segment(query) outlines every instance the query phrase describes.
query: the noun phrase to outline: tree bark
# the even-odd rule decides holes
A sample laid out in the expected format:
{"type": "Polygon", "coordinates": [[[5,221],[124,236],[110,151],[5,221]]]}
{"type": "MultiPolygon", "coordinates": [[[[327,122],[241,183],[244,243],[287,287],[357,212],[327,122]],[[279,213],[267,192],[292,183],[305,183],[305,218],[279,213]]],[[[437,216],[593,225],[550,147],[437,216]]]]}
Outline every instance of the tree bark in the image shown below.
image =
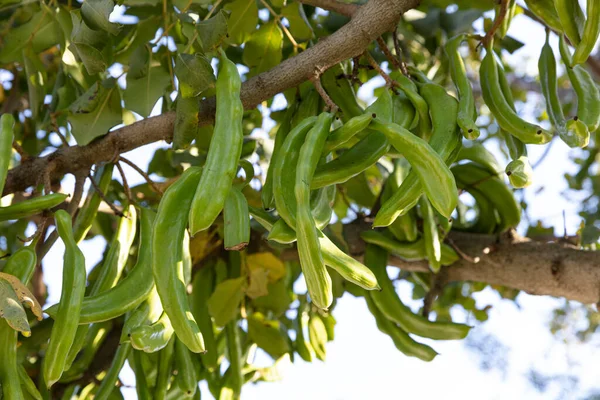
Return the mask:
{"type": "MultiPolygon", "coordinates": [[[[451,266],[443,268],[445,282],[464,281],[482,282],[492,285],[504,286],[520,290],[535,295],[547,295],[555,297],[562,297],[588,304],[600,302],[600,252],[579,250],[572,245],[558,242],[538,242],[519,236],[514,231],[499,236],[456,232],[451,232],[450,237],[454,245],[467,255],[477,260],[475,263],[463,258],[451,266]]],[[[407,262],[392,255],[388,261],[389,265],[395,266],[407,271],[420,272],[429,272],[427,261],[407,262]]],[[[349,246],[354,257],[361,260],[365,245],[354,232],[350,234],[346,231],[349,246]]]]}

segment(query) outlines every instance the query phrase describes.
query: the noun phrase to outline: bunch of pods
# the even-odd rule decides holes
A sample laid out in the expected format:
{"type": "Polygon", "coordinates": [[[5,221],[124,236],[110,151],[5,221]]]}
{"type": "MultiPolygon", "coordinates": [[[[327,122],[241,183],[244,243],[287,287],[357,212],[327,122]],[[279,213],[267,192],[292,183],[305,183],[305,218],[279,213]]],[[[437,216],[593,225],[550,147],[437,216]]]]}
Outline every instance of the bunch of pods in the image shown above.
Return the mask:
{"type": "MultiPolygon", "coordinates": [[[[483,128],[477,125],[477,105],[460,46],[473,38],[463,33],[446,40],[444,50],[455,95],[416,67],[409,66],[404,74],[394,71],[374,102],[363,109],[340,63],[320,76],[320,83],[340,112],[325,111],[320,93],[311,86],[301,86],[279,123],[269,164],[264,173],[259,206],[249,197],[255,167],[245,158],[241,80],[236,65],[219,49],[215,125],[204,165],[188,167],[162,194],[157,210],[125,203],[102,261],[86,274],[85,258],[79,246],[96,219],[101,199],[112,181],[112,163],[96,168],[93,187],[75,217],[58,207],[68,195],[45,192],[0,208],[0,222],[53,213],[56,234],[65,245],[60,302],[43,311],[52,318],[30,325],[25,305],[41,320],[41,307],[26,286],[39,262],[35,250],[37,239],[12,254],[0,274],[0,392],[6,399],[49,398],[48,389],[59,383],[67,396],[77,390],[99,399],[113,398],[122,366],[128,361],[136,374],[136,389],[139,399],[200,398],[199,381],[205,379],[216,398],[238,398],[243,385],[259,372],[250,370],[247,361],[257,334],[273,339],[266,350],[272,355],[296,352],[303,360],[326,359],[325,343],[333,338],[334,319],[328,312],[335,300],[335,284],[338,277],[358,296],[363,297],[379,328],[403,354],[430,362],[438,353],[409,335],[438,340],[463,339],[471,329],[468,325],[431,320],[417,314],[402,302],[386,270],[388,256],[411,262],[425,262],[432,274],[460,259],[447,237],[449,230],[496,234],[518,226],[522,211],[503,175],[515,189],[527,187],[534,181],[526,146],[550,143],[555,132],[569,147],[585,147],[600,124],[600,91],[583,65],[600,34],[600,2],[588,0],[587,17],[574,0],[525,1],[532,12],[559,34],[559,54],[577,99],[576,115],[566,117],[558,95],[557,62],[550,43],[549,30],[539,58],[539,76],[551,129],[524,120],[519,114],[493,37],[484,38],[479,72],[482,98],[497,124],[510,160],[504,168],[478,140],[483,128]],[[296,277],[287,263],[280,283],[287,294],[301,270],[308,292],[299,296],[294,319],[289,325],[297,333],[293,343],[276,341],[282,328],[275,317],[248,308],[241,312],[241,299],[248,293],[246,260],[252,229],[265,235],[275,251],[297,246],[299,265],[296,277]],[[359,204],[374,211],[371,229],[359,233],[365,247],[363,264],[347,252],[330,228],[334,203],[352,189],[359,204]],[[77,385],[116,331],[119,335],[115,355],[101,380],[81,389],[77,385]],[[191,242],[216,237],[225,250],[196,269],[191,242]],[[45,353],[37,386],[23,367],[29,346],[43,342],[45,353]],[[366,175],[375,168],[383,180],[375,197],[366,175]],[[467,207],[458,197],[465,191],[473,198],[475,217],[467,217],[467,207]],[[238,284],[240,296],[222,297],[238,284]],[[221,371],[222,355],[227,354],[228,369],[221,371]],[[247,330],[240,328],[241,315],[247,317],[247,330]],[[138,259],[130,263],[132,248],[138,259]],[[19,344],[18,331],[26,338],[19,344]]],[[[182,150],[190,145],[198,131],[198,99],[177,99],[173,146],[182,150]]],[[[0,194],[4,187],[12,155],[14,117],[7,114],[0,116],[0,194]]],[[[496,38],[505,36],[518,4],[505,0],[496,12],[496,38]]]]}

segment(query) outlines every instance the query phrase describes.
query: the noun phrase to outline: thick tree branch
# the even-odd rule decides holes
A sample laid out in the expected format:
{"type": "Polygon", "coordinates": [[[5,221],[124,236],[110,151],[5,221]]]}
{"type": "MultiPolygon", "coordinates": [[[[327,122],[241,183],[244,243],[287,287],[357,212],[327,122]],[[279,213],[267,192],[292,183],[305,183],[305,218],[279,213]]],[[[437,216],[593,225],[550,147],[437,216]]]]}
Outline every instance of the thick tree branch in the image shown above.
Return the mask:
{"type": "MultiPolygon", "coordinates": [[[[513,232],[506,233],[500,236],[452,231],[449,236],[457,247],[472,258],[480,258],[476,264],[463,258],[448,267],[443,267],[441,274],[444,285],[453,282],[479,282],[521,290],[530,294],[560,297],[588,304],[600,303],[600,252],[580,250],[567,243],[533,241],[528,238],[522,237],[513,232]]],[[[365,244],[360,237],[361,232],[371,228],[371,224],[363,220],[357,220],[344,226],[344,237],[348,246],[348,252],[356,259],[362,262],[365,248],[365,244]]],[[[407,262],[391,254],[387,264],[412,272],[430,272],[427,261],[407,262]]],[[[283,252],[279,257],[285,260],[298,259],[297,251],[293,248],[283,252]]]]}
{"type": "MultiPolygon", "coordinates": [[[[484,282],[493,285],[499,285],[521,290],[530,294],[562,297],[588,304],[600,302],[600,252],[584,251],[559,243],[540,243],[515,235],[499,238],[497,236],[451,232],[451,238],[461,250],[472,257],[479,257],[480,261],[476,264],[463,259],[445,269],[445,282],[462,281],[484,282]]],[[[408,271],[428,272],[427,262],[406,262],[392,255],[388,263],[408,271]]],[[[362,259],[362,254],[356,254],[355,258],[362,259]]],[[[353,248],[358,249],[356,243],[353,248]]]]}
{"type": "MultiPolygon", "coordinates": [[[[368,45],[383,33],[393,29],[402,14],[406,11],[418,5],[419,0],[370,0],[367,4],[357,9],[350,22],[328,37],[321,40],[314,46],[302,53],[286,60],[272,69],[250,79],[243,84],[241,96],[245,109],[252,109],[263,101],[289,88],[297,86],[314,75],[315,71],[323,71],[344,60],[361,54],[368,45]]],[[[29,159],[9,172],[4,190],[3,195],[21,191],[36,184],[40,176],[52,166],[52,180],[58,179],[66,174],[89,168],[94,164],[107,162],[114,159],[116,155],[126,152],[147,144],[162,140],[171,141],[175,117],[174,111],[162,115],[146,119],[116,130],[86,146],[74,146],[59,150],[45,157],[29,159]]],[[[202,102],[199,114],[201,124],[210,123],[213,119],[216,101],[212,98],[202,102]]]]}

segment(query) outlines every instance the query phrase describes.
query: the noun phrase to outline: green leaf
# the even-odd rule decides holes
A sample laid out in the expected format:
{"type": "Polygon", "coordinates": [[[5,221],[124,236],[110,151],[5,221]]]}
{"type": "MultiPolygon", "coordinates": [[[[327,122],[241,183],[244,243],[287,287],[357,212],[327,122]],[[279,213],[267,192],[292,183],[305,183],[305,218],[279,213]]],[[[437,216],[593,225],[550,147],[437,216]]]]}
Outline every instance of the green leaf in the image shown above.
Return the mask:
{"type": "Polygon", "coordinates": [[[501,46],[511,54],[518,50],[524,46],[524,43],[510,36],[505,36],[501,41],[501,46]]]}
{"type": "Polygon", "coordinates": [[[196,137],[197,136],[199,127],[198,122],[198,114],[200,106],[199,98],[193,97],[185,99],[180,93],[177,98],[176,111],[176,116],[173,139],[173,146],[175,150],[187,148],[196,137]]]}
{"type": "Polygon", "coordinates": [[[260,313],[254,313],[247,318],[248,326],[248,334],[251,340],[255,343],[272,357],[277,359],[290,351],[289,344],[286,336],[281,329],[281,325],[279,321],[269,320],[265,319],[264,315],[260,313]]]}
{"type": "Polygon", "coordinates": [[[109,79],[101,83],[97,82],[93,85],[69,107],[69,115],[68,119],[72,127],[71,131],[76,140],[78,145],[85,145],[89,143],[94,139],[107,133],[110,128],[122,122],[122,111],[120,95],[114,79],[109,79]]]}
{"type": "Polygon", "coordinates": [[[151,40],[155,37],[157,30],[160,25],[161,18],[157,16],[143,20],[137,23],[131,37],[126,46],[119,51],[115,56],[115,61],[123,64],[128,63],[133,52],[143,45],[151,40]]]}
{"type": "Polygon", "coordinates": [[[276,283],[267,285],[268,295],[253,299],[254,306],[262,310],[268,311],[272,312],[275,317],[278,317],[284,314],[287,310],[292,301],[292,298],[286,282],[282,279],[276,283]]]}
{"type": "Polygon", "coordinates": [[[81,17],[80,10],[73,10],[71,14],[73,25],[73,29],[71,37],[71,44],[69,48],[78,59],[82,61],[89,75],[105,71],[107,64],[101,49],[106,45],[108,37],[104,32],[94,30],[88,27],[81,17]]]}
{"type": "Polygon", "coordinates": [[[178,167],[173,159],[174,153],[175,153],[172,148],[164,149],[161,148],[156,150],[154,155],[152,159],[149,164],[147,173],[152,174],[156,174],[161,177],[168,178],[176,177],[182,173],[182,169],[178,167]]]}
{"type": "Polygon", "coordinates": [[[248,288],[246,292],[247,296],[253,299],[264,296],[268,294],[268,270],[262,268],[258,268],[250,271],[249,276],[249,284],[248,288]]]}
{"type": "Polygon", "coordinates": [[[130,63],[130,69],[127,75],[127,85],[123,97],[126,108],[139,114],[143,117],[148,117],[154,106],[163,93],[171,81],[169,73],[159,64],[153,62],[152,53],[149,47],[145,46],[140,46],[132,55],[130,63]]]}
{"type": "Polygon", "coordinates": [[[23,57],[25,73],[27,82],[29,101],[29,107],[32,113],[32,119],[37,120],[39,113],[44,101],[45,93],[44,84],[46,80],[46,75],[44,67],[39,58],[29,47],[23,51],[23,57]]]}
{"type": "Polygon", "coordinates": [[[199,5],[206,6],[215,3],[211,0],[173,0],[172,2],[174,6],[178,8],[180,11],[184,9],[188,9],[193,5],[199,5]]]}
{"type": "Polygon", "coordinates": [[[467,10],[460,10],[453,13],[442,13],[440,17],[440,26],[451,36],[457,33],[464,32],[471,30],[473,22],[482,16],[483,12],[482,10],[472,9],[467,10]]]}
{"type": "Polygon", "coordinates": [[[442,10],[434,8],[428,11],[423,18],[421,18],[410,21],[416,32],[420,35],[426,38],[430,38],[435,36],[438,32],[441,26],[441,18],[442,10]]]}
{"type": "Polygon", "coordinates": [[[273,7],[276,8],[281,8],[286,4],[286,0],[271,0],[270,2],[273,7]]]}
{"type": "Polygon", "coordinates": [[[158,5],[162,3],[162,0],[125,0],[122,4],[129,6],[154,6],[158,5]]]}
{"type": "Polygon", "coordinates": [[[245,42],[250,35],[255,29],[258,22],[258,8],[255,0],[235,0],[235,1],[226,5],[224,9],[231,12],[228,23],[229,41],[233,44],[241,44],[245,42]]]}
{"type": "Polygon", "coordinates": [[[293,37],[298,41],[305,41],[313,38],[314,34],[313,30],[305,14],[302,4],[297,2],[291,2],[282,9],[282,14],[289,22],[289,29],[293,37]]]}
{"type": "Polygon", "coordinates": [[[207,89],[214,87],[215,83],[215,78],[212,67],[208,59],[200,55],[180,54],[177,55],[175,67],[175,73],[179,81],[180,89],[181,93],[184,98],[195,97],[199,95],[207,89]]]}
{"type": "Polygon", "coordinates": [[[243,56],[243,61],[249,67],[255,67],[252,73],[257,74],[263,72],[281,63],[282,53],[283,35],[279,27],[276,22],[269,22],[253,33],[250,39],[245,45],[243,56]]]}
{"type": "Polygon", "coordinates": [[[114,2],[111,0],[84,0],[84,1],[81,7],[81,15],[86,24],[91,28],[95,30],[103,30],[110,33],[115,36],[119,34],[121,27],[120,25],[109,21],[109,17],[114,8],[114,2]]]}
{"type": "Polygon", "coordinates": [[[226,14],[222,11],[220,11],[209,19],[204,21],[198,22],[196,25],[196,29],[198,33],[198,38],[205,52],[209,52],[219,47],[227,35],[228,27],[228,22],[226,14]]]}
{"type": "Polygon", "coordinates": [[[226,280],[217,285],[213,293],[208,301],[208,306],[209,312],[214,319],[215,323],[220,326],[224,326],[231,321],[237,316],[239,307],[242,299],[243,299],[247,284],[244,277],[226,280]]]}
{"type": "Polygon", "coordinates": [[[10,327],[20,332],[25,336],[30,336],[31,332],[26,313],[13,288],[10,283],[0,278],[0,317],[4,318],[10,327]]]}
{"type": "Polygon", "coordinates": [[[57,92],[58,96],[58,101],[56,105],[55,111],[59,111],[66,110],[77,98],[77,91],[76,86],[74,80],[67,79],[64,85],[59,88],[57,92]]]}
{"type": "Polygon", "coordinates": [[[22,51],[26,46],[30,46],[35,53],[39,53],[57,44],[61,43],[64,39],[63,33],[60,26],[57,22],[52,11],[48,8],[44,8],[36,13],[29,21],[22,25],[2,33],[2,38],[3,46],[0,52],[0,63],[7,63],[19,61],[22,55],[22,51]]]}

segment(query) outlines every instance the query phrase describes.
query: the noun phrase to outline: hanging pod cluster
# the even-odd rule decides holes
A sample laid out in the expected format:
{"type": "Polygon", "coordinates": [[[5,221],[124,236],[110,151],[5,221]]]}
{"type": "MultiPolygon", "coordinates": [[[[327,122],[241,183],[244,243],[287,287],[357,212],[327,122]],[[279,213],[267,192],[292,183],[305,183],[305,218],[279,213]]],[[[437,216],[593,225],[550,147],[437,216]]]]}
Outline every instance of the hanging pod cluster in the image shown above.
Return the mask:
{"type": "MultiPolygon", "coordinates": [[[[192,163],[163,193],[156,210],[121,202],[122,211],[101,262],[86,274],[85,258],[79,246],[98,218],[100,204],[112,181],[113,164],[96,167],[93,187],[74,218],[64,210],[53,212],[57,235],[64,244],[60,301],[44,311],[52,318],[35,324],[27,316],[26,307],[41,320],[41,307],[26,287],[38,262],[35,250],[37,240],[13,253],[0,273],[0,391],[6,399],[50,397],[45,389],[60,386],[66,396],[78,390],[81,398],[109,399],[114,395],[120,372],[127,361],[135,371],[139,399],[201,398],[198,382],[205,379],[216,398],[239,398],[244,382],[268,379],[269,370],[252,367],[248,360],[258,346],[276,360],[295,353],[306,361],[326,359],[326,343],[333,339],[335,320],[329,312],[343,290],[364,298],[379,328],[403,354],[430,362],[438,353],[412,337],[454,341],[467,336],[470,326],[425,318],[403,304],[385,268],[390,256],[409,262],[426,262],[433,275],[460,259],[448,236],[451,230],[497,235],[520,224],[521,208],[503,174],[514,188],[527,188],[534,180],[526,145],[547,145],[556,133],[569,147],[585,147],[600,124],[600,91],[582,63],[587,59],[600,33],[598,1],[589,0],[586,15],[575,0],[526,0],[529,9],[559,34],[559,53],[578,103],[574,115],[566,116],[558,94],[557,64],[548,33],[538,61],[540,82],[551,127],[547,129],[520,116],[494,38],[504,38],[519,7],[513,0],[505,0],[496,10],[495,33],[485,38],[478,72],[482,97],[497,125],[510,160],[505,167],[477,140],[486,130],[477,124],[478,110],[462,48],[472,37],[464,32],[446,40],[443,50],[455,94],[413,65],[391,73],[372,104],[362,108],[342,63],[334,66],[318,77],[322,86],[340,113],[325,111],[320,93],[310,85],[300,85],[279,119],[273,147],[258,196],[254,166],[244,144],[244,111],[241,99],[242,82],[236,66],[221,48],[215,88],[216,108],[214,127],[204,162],[192,163]],[[365,244],[363,261],[344,246],[343,233],[330,221],[343,219],[351,207],[357,217],[369,208],[372,227],[357,234],[365,244]],[[106,346],[115,342],[115,331],[119,340],[110,365],[99,380],[85,388],[77,387],[106,346]],[[34,339],[44,351],[37,387],[30,379],[23,360],[34,339]],[[269,251],[250,241],[252,233],[263,234],[271,244],[269,251]],[[306,283],[306,294],[294,293],[294,281],[301,275],[306,283]],[[284,252],[296,246],[298,262],[282,261],[284,252]],[[460,193],[468,193],[474,202],[461,201],[460,193]],[[19,344],[17,332],[30,339],[19,344]]],[[[176,106],[173,145],[177,150],[189,147],[198,133],[199,97],[184,97],[180,89],[176,106]]],[[[0,208],[0,223],[49,213],[64,201],[67,195],[47,192],[0,208]]],[[[15,121],[12,115],[0,116],[0,194],[11,164],[15,121]]],[[[425,287],[421,273],[410,276],[425,287]]]]}

